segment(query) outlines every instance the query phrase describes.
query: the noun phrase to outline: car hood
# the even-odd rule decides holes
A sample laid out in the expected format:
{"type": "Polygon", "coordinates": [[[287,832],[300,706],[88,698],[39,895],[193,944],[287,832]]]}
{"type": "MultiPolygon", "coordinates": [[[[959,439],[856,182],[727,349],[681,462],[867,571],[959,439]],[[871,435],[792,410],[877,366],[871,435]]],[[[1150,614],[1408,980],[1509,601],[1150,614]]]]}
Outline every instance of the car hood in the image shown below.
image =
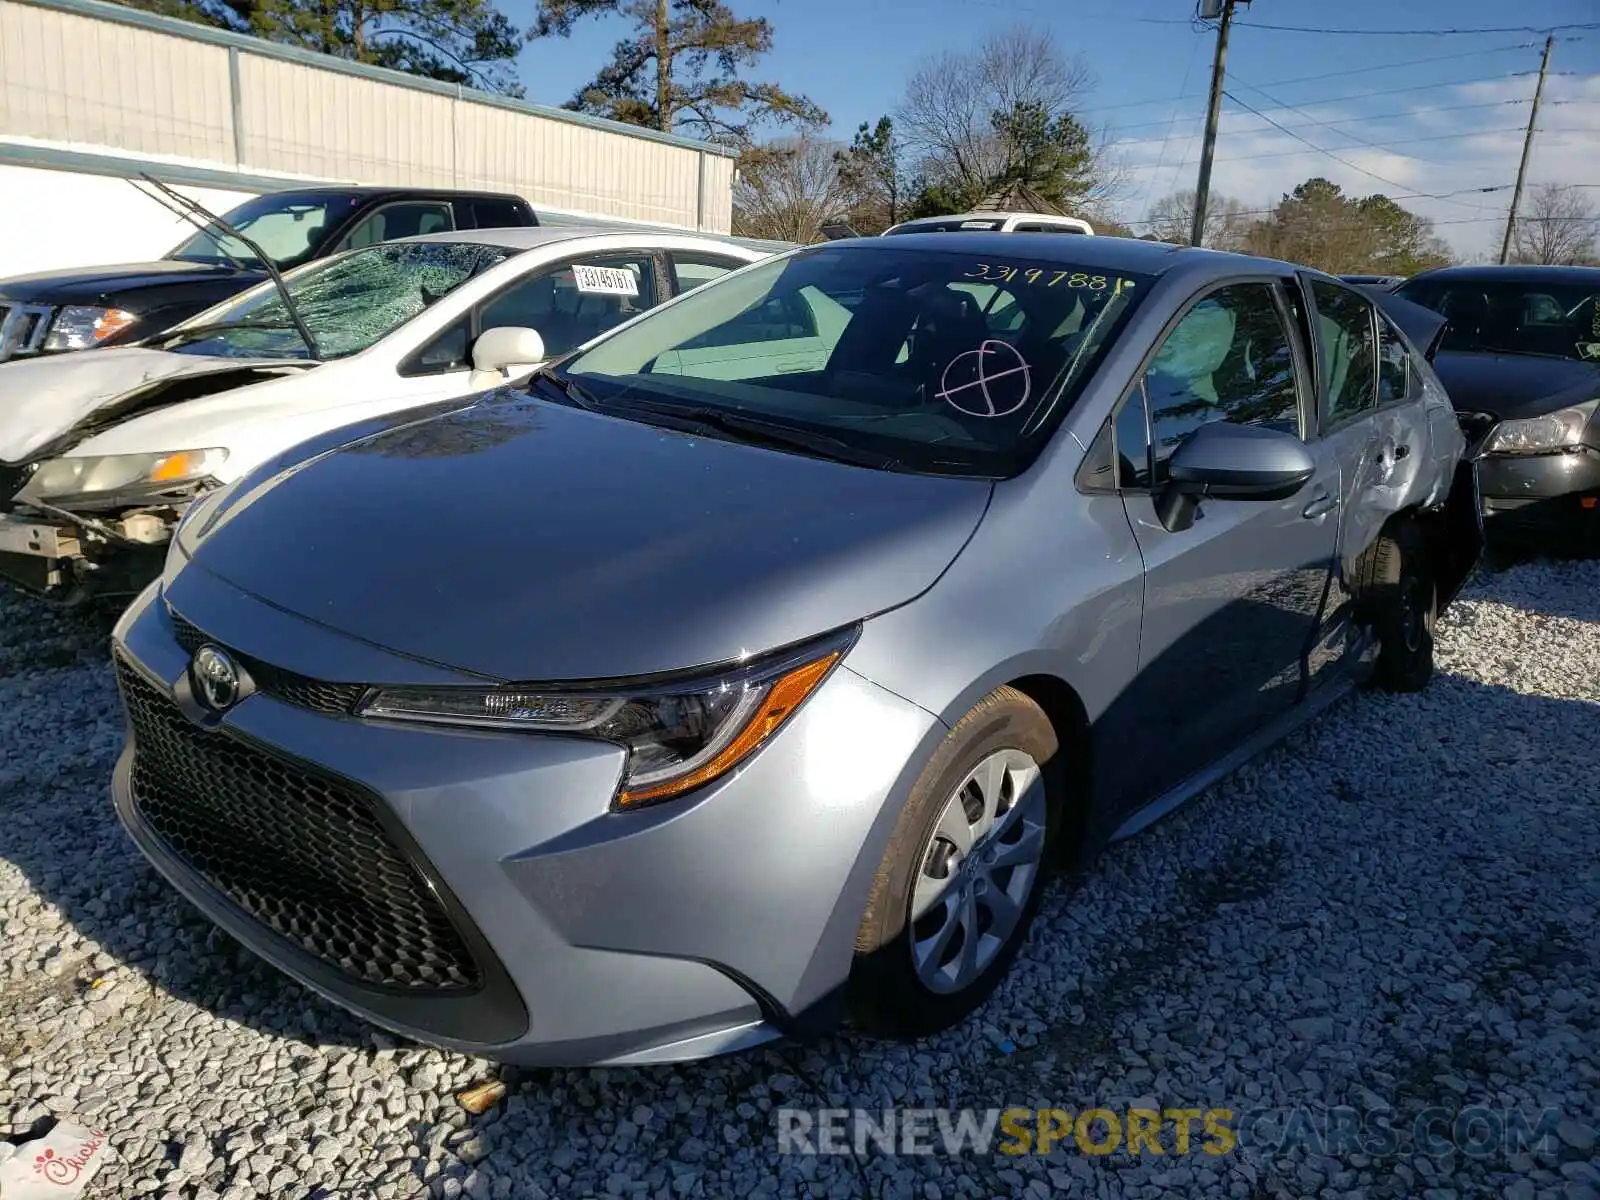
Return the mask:
{"type": "Polygon", "coordinates": [[[1536,416],[1600,396],[1600,366],[1573,360],[1537,355],[1447,351],[1438,354],[1433,365],[1458,411],[1485,412],[1503,420],[1536,416]]]}
{"type": "Polygon", "coordinates": [[[191,279],[217,280],[236,279],[243,285],[266,278],[264,273],[239,270],[225,264],[216,265],[174,260],[158,261],[52,271],[11,277],[0,280],[0,295],[14,301],[57,305],[102,303],[113,297],[145,288],[169,285],[191,279]]]}
{"type": "Polygon", "coordinates": [[[429,420],[405,422],[286,467],[274,464],[240,481],[190,546],[190,563],[277,607],[398,652],[493,678],[536,681],[615,678],[723,663],[825,632],[906,602],[932,585],[972,535],[993,491],[990,483],[885,472],[668,430],[503,392],[429,420]]]}
{"type": "Polygon", "coordinates": [[[77,353],[16,360],[0,364],[0,462],[19,463],[54,451],[87,421],[100,421],[159,402],[162,389],[174,381],[214,375],[219,388],[239,385],[273,375],[302,370],[311,364],[280,359],[249,359],[188,355],[138,347],[97,349],[77,353]]]}

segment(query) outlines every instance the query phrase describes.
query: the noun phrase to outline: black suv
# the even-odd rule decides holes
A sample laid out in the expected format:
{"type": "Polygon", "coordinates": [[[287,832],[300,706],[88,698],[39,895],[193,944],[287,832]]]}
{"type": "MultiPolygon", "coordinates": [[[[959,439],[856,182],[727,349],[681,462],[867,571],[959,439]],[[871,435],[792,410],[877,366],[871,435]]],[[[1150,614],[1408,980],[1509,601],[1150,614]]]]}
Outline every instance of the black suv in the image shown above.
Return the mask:
{"type": "MultiPolygon", "coordinates": [[[[218,229],[197,231],[159,261],[39,273],[0,280],[0,362],[10,358],[129,343],[159,332],[269,277],[253,250],[218,229]]],[[[262,248],[280,272],[339,251],[399,238],[447,230],[538,225],[537,217],[526,201],[515,195],[404,188],[350,187],[293,190],[259,195],[221,216],[226,223],[262,248]]]]}

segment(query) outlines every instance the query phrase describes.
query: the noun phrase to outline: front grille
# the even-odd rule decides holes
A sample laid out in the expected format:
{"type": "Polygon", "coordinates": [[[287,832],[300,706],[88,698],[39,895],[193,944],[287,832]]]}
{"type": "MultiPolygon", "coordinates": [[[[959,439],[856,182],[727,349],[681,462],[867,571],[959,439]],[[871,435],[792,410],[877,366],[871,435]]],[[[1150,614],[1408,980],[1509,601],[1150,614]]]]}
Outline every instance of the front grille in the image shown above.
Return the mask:
{"type": "Polygon", "coordinates": [[[481,971],[426,877],[390,840],[377,818],[378,798],[356,785],[290,762],[224,731],[204,729],[185,717],[170,699],[146,682],[119,654],[116,668],[133,735],[132,801],[143,820],[180,861],[250,916],[305,951],[359,982],[414,993],[463,991],[481,986],[481,971]]]}
{"type": "MultiPolygon", "coordinates": [[[[332,683],[311,679],[240,654],[227,647],[217,643],[237,659],[260,691],[286,703],[328,714],[345,715],[352,713],[366,690],[365,685],[332,683]]],[[[176,639],[186,652],[192,655],[203,645],[211,641],[200,629],[169,609],[176,639]]]]}

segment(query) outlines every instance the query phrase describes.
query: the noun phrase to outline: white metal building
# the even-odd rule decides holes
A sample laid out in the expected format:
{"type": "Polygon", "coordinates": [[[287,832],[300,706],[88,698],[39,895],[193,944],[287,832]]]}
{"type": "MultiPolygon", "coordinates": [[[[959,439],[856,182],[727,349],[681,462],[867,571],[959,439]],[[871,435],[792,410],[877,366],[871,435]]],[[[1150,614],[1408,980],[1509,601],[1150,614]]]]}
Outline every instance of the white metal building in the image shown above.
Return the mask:
{"type": "Polygon", "coordinates": [[[131,187],[126,178],[147,170],[219,212],[263,191],[327,183],[477,188],[520,194],[545,219],[595,217],[726,234],[731,228],[733,152],[723,147],[347,61],[93,0],[0,0],[0,278],[35,271],[156,258],[181,240],[189,228],[131,187]]]}

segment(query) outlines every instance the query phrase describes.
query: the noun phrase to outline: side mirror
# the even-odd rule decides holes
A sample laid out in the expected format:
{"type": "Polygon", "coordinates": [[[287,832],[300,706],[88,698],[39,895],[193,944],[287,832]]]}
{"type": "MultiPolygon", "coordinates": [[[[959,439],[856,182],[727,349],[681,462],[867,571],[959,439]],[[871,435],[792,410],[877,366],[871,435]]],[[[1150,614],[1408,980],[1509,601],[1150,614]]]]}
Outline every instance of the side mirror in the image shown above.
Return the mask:
{"type": "Polygon", "coordinates": [[[1156,499],[1157,514],[1171,533],[1190,527],[1201,497],[1265,501],[1286,499],[1298,492],[1316,471],[1316,463],[1306,446],[1296,436],[1277,430],[1218,421],[1202,425],[1178,446],[1167,462],[1168,481],[1156,499]]]}
{"type": "Polygon", "coordinates": [[[506,326],[489,329],[482,333],[473,344],[471,354],[474,372],[502,374],[514,367],[531,367],[545,359],[545,347],[541,336],[534,328],[506,326]]]}

